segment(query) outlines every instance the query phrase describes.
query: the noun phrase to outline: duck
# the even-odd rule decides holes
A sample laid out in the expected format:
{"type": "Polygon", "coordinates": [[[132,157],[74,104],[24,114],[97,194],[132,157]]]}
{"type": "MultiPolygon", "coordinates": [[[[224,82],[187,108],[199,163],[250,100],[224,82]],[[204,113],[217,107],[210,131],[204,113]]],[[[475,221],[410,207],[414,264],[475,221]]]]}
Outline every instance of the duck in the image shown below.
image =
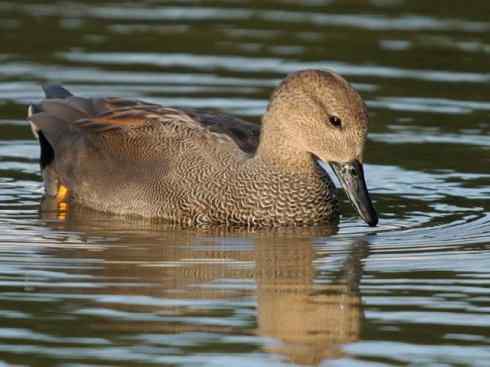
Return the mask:
{"type": "Polygon", "coordinates": [[[312,226],[339,222],[340,211],[335,186],[326,168],[329,164],[358,214],[370,226],[376,226],[379,221],[367,188],[363,167],[363,156],[368,127],[367,107],[360,95],[345,79],[333,71],[308,69],[289,74],[274,90],[260,123],[251,122],[223,113],[165,106],[147,102],[116,97],[88,98],[76,96],[60,85],[54,84],[43,86],[45,99],[28,107],[28,120],[40,146],[40,164],[46,197],[67,194],[69,201],[95,210],[120,215],[147,217],[184,225],[218,225],[256,227],[297,226],[312,226]]]}

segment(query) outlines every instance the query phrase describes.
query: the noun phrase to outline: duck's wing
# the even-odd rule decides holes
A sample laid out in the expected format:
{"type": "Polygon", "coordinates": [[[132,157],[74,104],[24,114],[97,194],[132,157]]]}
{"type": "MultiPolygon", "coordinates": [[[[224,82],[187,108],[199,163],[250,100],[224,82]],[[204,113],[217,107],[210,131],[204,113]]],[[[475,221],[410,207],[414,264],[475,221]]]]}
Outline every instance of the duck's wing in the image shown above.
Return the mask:
{"type": "Polygon", "coordinates": [[[254,152],[258,144],[260,125],[224,115],[174,108],[165,108],[155,104],[119,98],[106,98],[88,99],[74,96],[60,86],[45,88],[47,98],[40,103],[29,107],[29,119],[41,145],[41,166],[47,191],[55,193],[58,182],[80,188],[88,185],[97,188],[130,182],[139,176],[151,181],[153,176],[160,178],[163,170],[167,170],[165,174],[177,176],[175,166],[183,170],[192,169],[193,165],[198,165],[206,172],[211,172],[225,156],[242,157],[254,152]]]}
{"type": "Polygon", "coordinates": [[[74,143],[94,146],[103,143],[108,150],[116,149],[121,153],[117,144],[123,144],[124,140],[137,139],[142,149],[159,149],[155,146],[160,140],[162,144],[168,144],[173,139],[179,140],[183,139],[203,144],[202,149],[206,150],[206,144],[225,144],[224,149],[238,149],[246,153],[252,153],[257,149],[260,125],[242,120],[231,116],[188,109],[167,108],[137,100],[130,100],[119,98],[87,99],[64,94],[61,98],[47,98],[37,105],[31,106],[29,119],[32,123],[35,133],[41,132],[53,148],[55,152],[72,147],[74,143]],[[108,140],[112,140],[113,147],[108,140]]]}

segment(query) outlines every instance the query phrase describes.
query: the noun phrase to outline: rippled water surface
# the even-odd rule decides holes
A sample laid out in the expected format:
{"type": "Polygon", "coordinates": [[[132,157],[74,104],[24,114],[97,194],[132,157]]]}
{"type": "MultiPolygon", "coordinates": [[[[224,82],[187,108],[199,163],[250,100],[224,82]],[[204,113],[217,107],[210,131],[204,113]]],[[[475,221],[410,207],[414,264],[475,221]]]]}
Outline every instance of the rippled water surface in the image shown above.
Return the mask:
{"type": "Polygon", "coordinates": [[[125,366],[192,365],[231,366],[276,365],[389,366],[490,366],[490,51],[490,1],[459,2],[406,0],[286,1],[73,1],[0,1],[0,366],[125,366]],[[368,184],[381,217],[380,226],[370,230],[355,216],[347,201],[342,201],[344,214],[337,234],[326,228],[245,232],[219,229],[186,230],[134,220],[107,216],[81,209],[40,213],[41,181],[38,166],[38,147],[25,121],[26,104],[41,98],[40,83],[58,80],[77,93],[88,96],[115,95],[140,98],[163,104],[218,109],[258,121],[273,87],[289,72],[306,68],[331,68],[352,82],[368,103],[370,114],[370,132],[366,155],[368,184]]]}

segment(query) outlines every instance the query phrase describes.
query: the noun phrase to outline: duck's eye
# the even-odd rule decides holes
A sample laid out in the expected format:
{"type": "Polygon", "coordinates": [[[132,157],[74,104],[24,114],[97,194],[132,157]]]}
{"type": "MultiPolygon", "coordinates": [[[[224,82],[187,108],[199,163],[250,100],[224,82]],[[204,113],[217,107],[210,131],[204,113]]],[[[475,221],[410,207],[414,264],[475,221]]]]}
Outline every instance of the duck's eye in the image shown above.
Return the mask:
{"type": "Polygon", "coordinates": [[[340,118],[337,116],[334,115],[329,117],[329,121],[334,127],[339,128],[342,126],[342,122],[340,118]]]}

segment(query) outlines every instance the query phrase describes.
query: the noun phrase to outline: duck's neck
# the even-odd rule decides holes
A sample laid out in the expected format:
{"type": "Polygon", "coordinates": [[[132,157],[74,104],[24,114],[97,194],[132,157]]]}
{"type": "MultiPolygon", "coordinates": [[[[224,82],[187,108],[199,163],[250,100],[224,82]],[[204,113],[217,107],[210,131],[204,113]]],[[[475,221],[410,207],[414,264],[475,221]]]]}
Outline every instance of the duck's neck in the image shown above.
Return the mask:
{"type": "Polygon", "coordinates": [[[259,140],[259,144],[254,158],[259,161],[285,172],[300,173],[312,172],[315,168],[311,154],[306,151],[296,143],[286,136],[280,122],[271,120],[267,113],[263,119],[261,131],[259,140]]]}

